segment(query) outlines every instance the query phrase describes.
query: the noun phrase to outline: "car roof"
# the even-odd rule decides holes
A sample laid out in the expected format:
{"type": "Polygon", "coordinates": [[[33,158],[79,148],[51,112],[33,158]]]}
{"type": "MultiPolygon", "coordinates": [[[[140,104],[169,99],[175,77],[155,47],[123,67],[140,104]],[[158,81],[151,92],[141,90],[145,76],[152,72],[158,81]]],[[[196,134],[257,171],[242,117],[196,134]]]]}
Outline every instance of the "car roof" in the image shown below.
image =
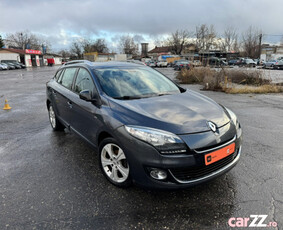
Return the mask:
{"type": "Polygon", "coordinates": [[[122,67],[147,67],[142,65],[130,62],[117,61],[99,62],[92,62],[85,60],[76,60],[78,61],[73,61],[65,63],[61,68],[70,66],[87,66],[93,69],[109,68],[122,67]]]}

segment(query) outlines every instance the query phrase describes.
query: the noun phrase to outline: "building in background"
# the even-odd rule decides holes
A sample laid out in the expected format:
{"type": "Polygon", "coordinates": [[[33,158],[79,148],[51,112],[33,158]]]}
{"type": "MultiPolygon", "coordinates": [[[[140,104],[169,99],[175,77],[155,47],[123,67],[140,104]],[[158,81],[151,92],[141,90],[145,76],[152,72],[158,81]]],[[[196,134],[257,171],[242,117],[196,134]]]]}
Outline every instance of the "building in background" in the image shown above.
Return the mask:
{"type": "Polygon", "coordinates": [[[49,53],[45,53],[47,54],[44,54],[44,65],[48,65],[48,60],[53,59],[52,62],[55,65],[62,65],[62,61],[63,57],[61,55],[49,53]]]}
{"type": "Polygon", "coordinates": [[[275,60],[279,59],[283,57],[283,47],[281,44],[280,46],[267,44],[263,44],[261,48],[261,52],[260,59],[264,61],[275,60]]]}
{"type": "Polygon", "coordinates": [[[148,56],[153,59],[157,60],[159,56],[164,55],[171,55],[172,53],[172,48],[170,46],[166,46],[158,47],[156,46],[155,48],[149,51],[148,52],[148,56]]]}
{"type": "Polygon", "coordinates": [[[126,61],[127,59],[127,55],[125,54],[107,53],[103,53],[91,52],[89,53],[84,53],[84,59],[87,60],[94,62],[98,62],[115,61],[126,61]]]}
{"type": "Polygon", "coordinates": [[[36,50],[26,49],[25,50],[19,49],[3,48],[1,49],[0,50],[0,63],[2,59],[3,60],[12,60],[17,61],[26,65],[26,67],[36,67],[43,66],[47,65],[47,59],[54,59],[54,64],[57,65],[61,65],[62,63],[62,56],[55,54],[44,54],[44,56],[40,50],[36,50]]]}
{"type": "Polygon", "coordinates": [[[0,50],[0,61],[3,60],[12,60],[20,62],[24,64],[28,67],[37,66],[42,66],[43,64],[43,56],[40,50],[33,50],[27,49],[23,50],[19,49],[3,48],[1,49],[0,50]]]}
{"type": "Polygon", "coordinates": [[[141,43],[141,58],[148,58],[149,57],[148,54],[148,44],[150,43],[141,43]]]}

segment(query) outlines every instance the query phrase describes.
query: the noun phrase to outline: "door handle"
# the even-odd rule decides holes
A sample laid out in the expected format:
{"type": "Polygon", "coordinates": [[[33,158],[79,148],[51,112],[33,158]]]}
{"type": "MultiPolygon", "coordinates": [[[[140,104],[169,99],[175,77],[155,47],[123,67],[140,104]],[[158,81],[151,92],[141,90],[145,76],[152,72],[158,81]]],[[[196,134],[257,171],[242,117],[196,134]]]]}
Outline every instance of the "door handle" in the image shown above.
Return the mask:
{"type": "Polygon", "coordinates": [[[72,103],[73,102],[69,101],[66,103],[68,104],[71,109],[72,107],[72,103]]]}

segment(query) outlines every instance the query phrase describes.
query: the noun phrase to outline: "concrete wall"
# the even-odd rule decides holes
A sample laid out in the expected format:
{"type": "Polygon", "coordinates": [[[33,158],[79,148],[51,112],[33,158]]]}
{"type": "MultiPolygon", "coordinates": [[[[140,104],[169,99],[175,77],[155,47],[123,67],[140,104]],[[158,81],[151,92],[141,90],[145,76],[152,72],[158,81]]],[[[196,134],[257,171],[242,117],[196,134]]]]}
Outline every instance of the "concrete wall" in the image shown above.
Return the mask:
{"type": "Polygon", "coordinates": [[[62,58],[60,57],[54,57],[55,65],[62,65],[62,58]]]}
{"type": "Polygon", "coordinates": [[[116,54],[114,58],[115,61],[126,61],[127,59],[127,55],[125,54],[116,54]]]}
{"type": "Polygon", "coordinates": [[[96,57],[96,62],[100,62],[113,61],[115,60],[115,56],[113,55],[98,55],[97,59],[96,57]]]}
{"type": "Polygon", "coordinates": [[[8,52],[4,50],[1,50],[0,53],[0,61],[3,60],[15,60],[20,62],[20,55],[16,53],[8,52]]]}

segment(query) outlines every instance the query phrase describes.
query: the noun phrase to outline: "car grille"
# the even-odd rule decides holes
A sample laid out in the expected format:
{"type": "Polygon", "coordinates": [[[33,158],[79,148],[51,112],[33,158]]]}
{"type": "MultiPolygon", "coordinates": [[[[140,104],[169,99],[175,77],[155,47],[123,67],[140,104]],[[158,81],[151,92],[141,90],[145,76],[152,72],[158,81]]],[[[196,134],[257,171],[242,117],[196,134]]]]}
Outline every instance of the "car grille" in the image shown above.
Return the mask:
{"type": "Polygon", "coordinates": [[[224,167],[230,163],[234,160],[238,153],[238,151],[237,149],[234,153],[216,162],[206,166],[206,165],[201,166],[197,167],[183,168],[174,169],[170,169],[170,171],[174,177],[178,180],[183,181],[188,181],[201,178],[210,174],[224,167]]]}

